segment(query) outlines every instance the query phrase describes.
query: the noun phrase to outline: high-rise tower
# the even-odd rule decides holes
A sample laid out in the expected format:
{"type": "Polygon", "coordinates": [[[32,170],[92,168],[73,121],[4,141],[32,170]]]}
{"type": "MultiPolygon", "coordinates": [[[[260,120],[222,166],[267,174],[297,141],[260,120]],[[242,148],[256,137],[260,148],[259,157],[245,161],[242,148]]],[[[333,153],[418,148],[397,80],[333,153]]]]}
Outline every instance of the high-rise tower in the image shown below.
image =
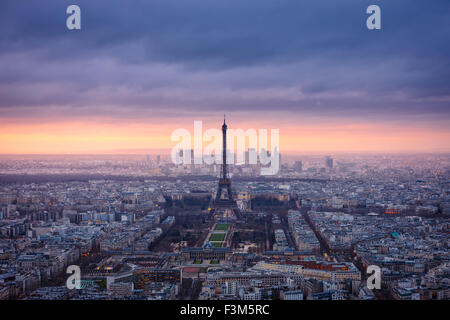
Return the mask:
{"type": "Polygon", "coordinates": [[[222,178],[223,180],[227,179],[227,162],[226,164],[227,158],[226,139],[226,135],[227,127],[225,119],[225,114],[224,116],[224,121],[222,127],[223,142],[222,159],[222,178]]]}
{"type": "Polygon", "coordinates": [[[325,164],[327,169],[333,169],[333,158],[330,156],[326,156],[325,160],[325,164]]]}
{"type": "Polygon", "coordinates": [[[219,216],[221,215],[229,217],[232,213],[236,219],[240,217],[240,213],[236,203],[233,197],[231,186],[231,181],[228,176],[227,161],[227,148],[226,141],[227,127],[224,115],[224,121],[222,127],[223,144],[222,155],[222,170],[218,185],[218,190],[214,199],[212,202],[211,208],[213,213],[219,216]]]}

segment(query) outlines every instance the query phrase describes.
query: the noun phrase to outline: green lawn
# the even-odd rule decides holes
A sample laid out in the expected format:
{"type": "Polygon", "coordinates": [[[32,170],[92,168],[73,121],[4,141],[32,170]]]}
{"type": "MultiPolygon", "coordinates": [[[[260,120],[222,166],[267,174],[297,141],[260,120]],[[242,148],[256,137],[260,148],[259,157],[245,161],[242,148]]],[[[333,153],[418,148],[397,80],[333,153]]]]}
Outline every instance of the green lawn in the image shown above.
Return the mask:
{"type": "Polygon", "coordinates": [[[209,241],[223,241],[225,238],[225,234],[214,233],[210,236],[209,241]]]}
{"type": "Polygon", "coordinates": [[[215,230],[221,231],[225,231],[228,230],[229,224],[223,223],[221,224],[217,224],[215,228],[215,230]]]}
{"type": "Polygon", "coordinates": [[[221,248],[223,244],[222,242],[211,242],[212,245],[217,248],[221,248]]]}

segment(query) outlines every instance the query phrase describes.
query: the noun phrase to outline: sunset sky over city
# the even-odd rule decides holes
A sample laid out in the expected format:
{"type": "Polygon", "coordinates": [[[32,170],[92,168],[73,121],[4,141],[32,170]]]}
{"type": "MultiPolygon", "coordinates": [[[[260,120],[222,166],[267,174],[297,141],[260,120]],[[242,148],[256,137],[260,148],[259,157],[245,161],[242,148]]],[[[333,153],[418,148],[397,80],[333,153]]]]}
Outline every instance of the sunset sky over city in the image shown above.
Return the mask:
{"type": "Polygon", "coordinates": [[[430,8],[425,1],[376,1],[382,7],[383,29],[378,31],[367,31],[365,10],[371,1],[323,1],[307,2],[282,0],[218,1],[201,0],[177,1],[77,1],[83,12],[82,31],[70,31],[65,28],[65,11],[70,2],[45,0],[29,2],[2,0],[0,11],[0,154],[117,153],[139,153],[154,149],[169,149],[176,144],[170,141],[171,132],[180,127],[193,132],[193,120],[202,120],[204,129],[220,127],[225,112],[229,128],[280,129],[280,151],[293,153],[312,152],[450,152],[450,31],[449,0],[436,0],[430,8]]]}

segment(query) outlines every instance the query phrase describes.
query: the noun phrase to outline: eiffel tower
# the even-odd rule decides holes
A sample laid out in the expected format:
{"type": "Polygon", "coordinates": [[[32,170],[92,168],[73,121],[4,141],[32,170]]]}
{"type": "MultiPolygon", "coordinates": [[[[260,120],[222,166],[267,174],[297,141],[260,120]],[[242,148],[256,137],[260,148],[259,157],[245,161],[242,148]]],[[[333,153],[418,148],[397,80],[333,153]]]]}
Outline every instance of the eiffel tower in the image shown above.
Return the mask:
{"type": "Polygon", "coordinates": [[[222,168],[221,177],[218,184],[218,190],[215,197],[212,202],[211,208],[211,212],[216,216],[220,216],[230,218],[241,218],[240,212],[235,200],[233,199],[233,195],[231,185],[231,181],[228,177],[227,164],[227,158],[226,137],[227,127],[224,115],[224,121],[222,127],[223,142],[222,159],[222,168]]]}

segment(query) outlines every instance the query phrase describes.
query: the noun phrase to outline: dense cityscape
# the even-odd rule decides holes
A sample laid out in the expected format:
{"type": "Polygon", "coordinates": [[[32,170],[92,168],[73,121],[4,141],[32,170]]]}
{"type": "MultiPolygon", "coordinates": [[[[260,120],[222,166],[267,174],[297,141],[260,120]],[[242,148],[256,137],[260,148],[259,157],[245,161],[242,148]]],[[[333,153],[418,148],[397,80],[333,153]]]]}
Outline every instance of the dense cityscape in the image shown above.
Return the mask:
{"type": "Polygon", "coordinates": [[[450,225],[450,154],[382,155],[281,155],[281,168],[276,176],[260,176],[261,165],[229,165],[226,173],[232,182],[232,202],[240,214],[234,215],[232,210],[218,210],[213,207],[222,165],[174,165],[167,154],[144,155],[54,156],[2,156],[0,167],[0,299],[139,300],[191,299],[198,300],[370,300],[378,299],[417,300],[445,300],[450,298],[450,256],[448,252],[450,225]],[[367,267],[374,265],[381,269],[381,288],[371,289],[367,284],[367,267]],[[81,279],[76,289],[69,289],[67,268],[72,265],[80,266],[81,279]]]}
{"type": "Polygon", "coordinates": [[[387,316],[405,318],[416,309],[436,311],[436,306],[446,307],[450,297],[450,1],[324,0],[320,1],[274,0],[220,1],[203,0],[89,1],[32,1],[0,0],[0,315],[32,313],[32,317],[142,317],[184,320],[214,319],[243,320],[310,316],[317,318],[387,316]]]}

